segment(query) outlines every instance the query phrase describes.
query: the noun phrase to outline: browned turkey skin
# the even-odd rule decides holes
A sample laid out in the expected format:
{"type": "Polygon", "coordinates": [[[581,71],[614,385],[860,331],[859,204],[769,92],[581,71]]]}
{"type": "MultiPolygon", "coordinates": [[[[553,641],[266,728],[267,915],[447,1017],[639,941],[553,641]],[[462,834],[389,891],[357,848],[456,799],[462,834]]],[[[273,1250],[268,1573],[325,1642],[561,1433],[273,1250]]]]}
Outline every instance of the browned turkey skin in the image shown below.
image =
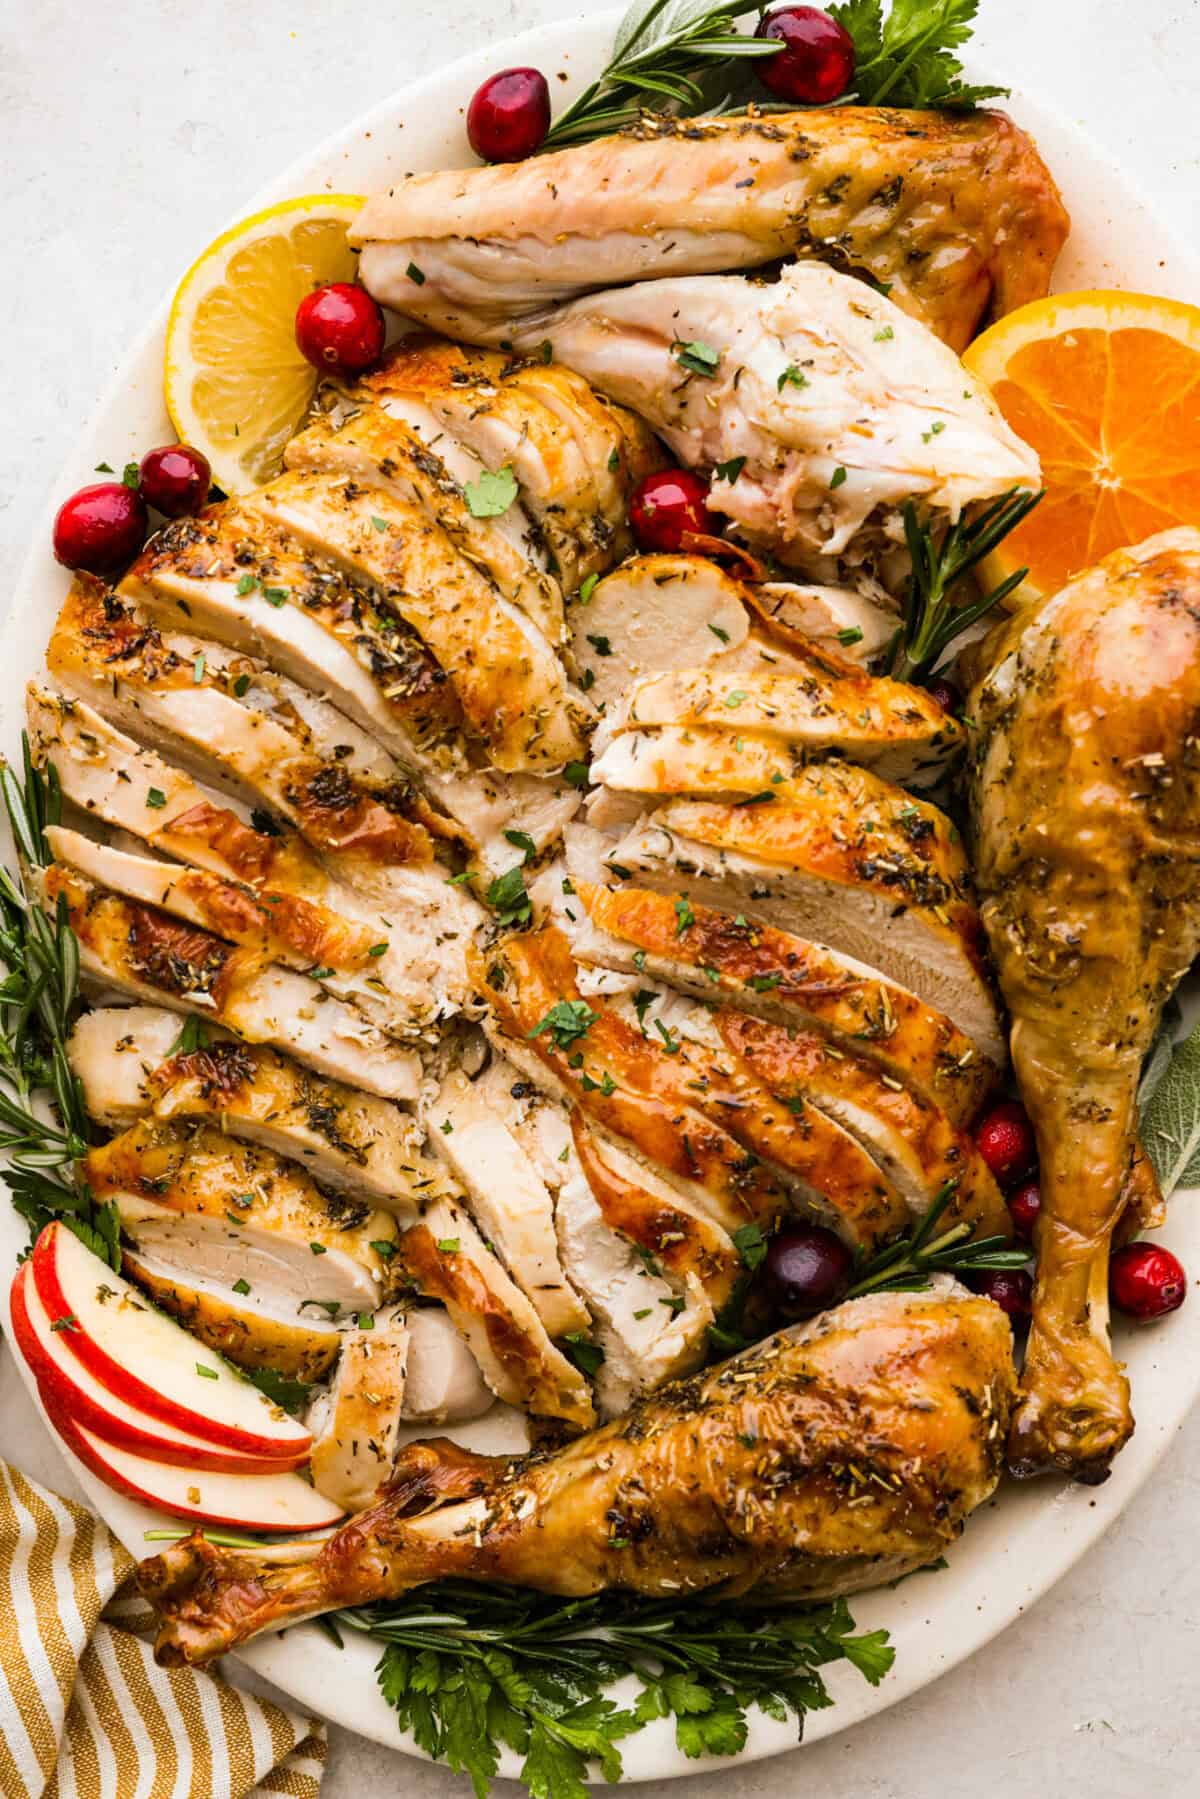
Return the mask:
{"type": "Polygon", "coordinates": [[[214,1548],[199,1533],[143,1564],[139,1583],[162,1617],[155,1654],[162,1663],[204,1662],[257,1634],[333,1608],[383,1600],[444,1576],[513,1583],[572,1597],[611,1588],[652,1597],[696,1592],[802,1602],[859,1590],[935,1560],[997,1483],[1014,1384],[1009,1325],[1000,1309],[944,1279],[931,1292],[872,1295],[779,1334],[715,1369],[674,1383],[558,1453],[533,1455],[515,1463],[472,1456],[443,1441],[417,1445],[403,1458],[385,1499],[349,1522],[305,1563],[214,1548]]]}
{"type": "Polygon", "coordinates": [[[983,322],[1045,294],[1070,223],[1054,182],[1031,140],[1003,114],[984,110],[964,114],[841,106],[777,117],[744,116],[700,121],[650,117],[619,135],[520,163],[411,175],[368,202],[351,233],[363,247],[362,278],[378,299],[454,337],[485,344],[511,336],[510,322],[578,293],[646,278],[749,268],[788,255],[812,256],[889,285],[893,299],[961,351],[983,322]]]}
{"type": "Polygon", "coordinates": [[[1154,1183],[1138,1171],[1127,1187],[1135,1152],[1136,1098],[1141,1066],[1167,999],[1200,948],[1200,531],[1181,528],[1116,553],[1037,607],[1003,626],[985,650],[988,672],[968,701],[967,714],[978,721],[973,751],[972,804],[982,915],[1012,1019],[1011,1058],[1039,1140],[1042,1197],[1033,1324],[1010,1445],[1011,1464],[1022,1475],[1055,1468],[1089,1482],[1100,1481],[1133,1429],[1128,1382],[1111,1354],[1108,1327],[1108,1264],[1111,1239],[1124,1205],[1154,1216],[1154,1183]]]}

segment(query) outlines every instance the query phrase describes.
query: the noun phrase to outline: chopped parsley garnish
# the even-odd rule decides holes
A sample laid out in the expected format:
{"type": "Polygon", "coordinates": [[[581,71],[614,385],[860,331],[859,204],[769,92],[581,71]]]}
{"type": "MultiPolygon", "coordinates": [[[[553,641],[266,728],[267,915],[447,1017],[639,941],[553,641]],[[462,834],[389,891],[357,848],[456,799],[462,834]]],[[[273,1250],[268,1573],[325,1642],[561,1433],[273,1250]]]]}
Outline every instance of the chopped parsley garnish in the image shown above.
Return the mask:
{"type": "Polygon", "coordinates": [[[259,585],[258,577],[250,574],[244,574],[238,579],[236,591],[241,596],[245,596],[257,589],[259,585]]]}
{"type": "MultiPolygon", "coordinates": [[[[583,1331],[568,1332],[562,1340],[565,1353],[570,1361],[584,1374],[594,1376],[605,1362],[605,1352],[601,1346],[592,1342],[583,1331]]],[[[550,1793],[552,1789],[547,1788],[545,1792],[550,1793]]]]}
{"type": "Polygon", "coordinates": [[[732,1240],[746,1269],[752,1273],[760,1266],[767,1253],[767,1241],[760,1227],[755,1224],[747,1224],[734,1231],[732,1240]]]}
{"type": "Polygon", "coordinates": [[[874,342],[883,342],[893,340],[895,335],[893,327],[887,325],[878,330],[874,335],[874,342]]]}
{"type": "Polygon", "coordinates": [[[862,642],[864,633],[861,628],[856,626],[839,629],[837,636],[839,643],[846,647],[862,642]]]}
{"type": "Polygon", "coordinates": [[[503,833],[506,841],[523,852],[523,863],[527,865],[533,861],[537,854],[537,846],[530,835],[522,831],[514,829],[507,829],[503,833]]]}
{"type": "Polygon", "coordinates": [[[607,468],[610,473],[615,473],[619,470],[621,461],[620,453],[619,449],[615,448],[610,453],[607,463],[607,468]]]}
{"type": "Polygon", "coordinates": [[[672,345],[672,353],[681,366],[693,373],[708,378],[714,376],[720,365],[722,352],[701,341],[694,340],[689,342],[677,341],[672,345]]]}
{"type": "Polygon", "coordinates": [[[263,587],[262,592],[264,599],[276,609],[281,608],[286,602],[289,596],[287,588],[274,587],[263,587]]]}
{"type": "Polygon", "coordinates": [[[569,786],[579,789],[589,785],[589,764],[573,761],[566,764],[563,771],[563,778],[569,786]]]}
{"type": "Polygon", "coordinates": [[[695,915],[686,894],[674,901],[674,910],[677,921],[676,936],[681,936],[695,924],[695,915]]]}
{"type": "Polygon", "coordinates": [[[789,364],[780,375],[777,380],[777,391],[781,392],[785,386],[789,386],[804,390],[809,384],[809,380],[802,370],[794,364],[789,364]]]}
{"type": "Polygon", "coordinates": [[[532,1031],[527,1034],[530,1041],[544,1033],[549,1033],[558,1049],[565,1049],[587,1034],[598,1015],[583,999],[557,1001],[532,1031]]]}
{"type": "Polygon", "coordinates": [[[415,285],[420,286],[424,285],[426,278],[420,267],[410,260],[406,269],[406,275],[415,285]]]}
{"type": "Polygon", "coordinates": [[[380,534],[385,534],[388,529],[388,521],[384,518],[378,515],[371,515],[371,523],[376,532],[380,534]]]}
{"type": "Polygon", "coordinates": [[[207,1379],[215,1381],[219,1379],[218,1371],[203,1364],[195,1363],[195,1369],[197,1374],[207,1379]]]}
{"type": "Polygon", "coordinates": [[[747,457],[743,455],[731,458],[724,462],[716,464],[714,470],[714,478],[731,484],[737,481],[746,464],[747,457]]]}
{"type": "Polygon", "coordinates": [[[500,925],[528,924],[532,917],[532,908],[524,883],[521,865],[518,864],[490,882],[486,894],[486,902],[498,913],[500,925]]]}
{"type": "Polygon", "coordinates": [[[651,1004],[661,996],[657,991],[643,988],[636,991],[633,997],[633,1005],[638,1019],[639,1025],[645,1035],[645,1016],[651,1004]]]}
{"type": "Polygon", "coordinates": [[[587,640],[594,649],[597,655],[603,658],[611,656],[612,650],[610,639],[605,635],[597,635],[587,634],[587,640]]]}
{"type": "Polygon", "coordinates": [[[152,809],[163,809],[166,805],[166,795],[161,789],[151,786],[147,791],[145,805],[152,809]]]}
{"type": "Polygon", "coordinates": [[[468,507],[472,515],[477,518],[487,518],[501,516],[517,498],[518,484],[511,467],[506,466],[495,472],[483,470],[477,482],[466,484],[464,491],[468,507]]]}
{"type": "Polygon", "coordinates": [[[578,594],[578,603],[582,606],[588,605],[600,576],[594,572],[587,575],[580,586],[578,594]]]}
{"type": "Polygon", "coordinates": [[[436,1248],[440,1254],[458,1254],[461,1249],[461,1240],[458,1236],[451,1238],[444,1238],[436,1240],[436,1248]]]}
{"type": "Polygon", "coordinates": [[[834,471],[829,483],[830,490],[835,490],[841,487],[847,479],[847,471],[845,467],[839,466],[834,471]]]}
{"type": "Polygon", "coordinates": [[[250,1294],[252,1290],[249,1282],[243,1277],[239,1277],[239,1279],[233,1283],[232,1291],[240,1296],[246,1296],[250,1294]]]}
{"type": "Polygon", "coordinates": [[[729,633],[719,626],[709,621],[707,627],[710,631],[721,643],[726,644],[729,642],[729,633]]]}

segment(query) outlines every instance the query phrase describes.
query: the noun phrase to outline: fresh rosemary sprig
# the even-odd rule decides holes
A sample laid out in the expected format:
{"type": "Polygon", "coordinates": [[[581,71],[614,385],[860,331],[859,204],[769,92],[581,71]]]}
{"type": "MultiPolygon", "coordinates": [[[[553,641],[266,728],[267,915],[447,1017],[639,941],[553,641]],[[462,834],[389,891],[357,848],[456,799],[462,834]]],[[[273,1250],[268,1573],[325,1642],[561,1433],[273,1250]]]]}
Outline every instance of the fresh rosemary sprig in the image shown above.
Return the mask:
{"type": "Polygon", "coordinates": [[[762,17],[769,0],[727,0],[715,6],[711,0],[635,0],[617,30],[610,59],[603,73],[553,122],[544,145],[552,150],[610,133],[635,122],[645,109],[664,109],[689,117],[712,108],[711,80],[715,74],[722,81],[730,61],[775,55],[782,46],[778,42],[745,35],[734,30],[734,21],[750,13],[762,17]]]}
{"type": "Polygon", "coordinates": [[[642,1601],[610,1592],[571,1602],[507,1586],[480,1586],[449,1580],[427,1586],[395,1602],[336,1613],[321,1622],[337,1643],[343,1630],[364,1632],[385,1645],[376,1673],[384,1696],[427,1754],[470,1777],[477,1799],[486,1799],[503,1744],[524,1757],[521,1778],[533,1799],[588,1799],[586,1781],[593,1763],[610,1782],[622,1775],[618,1742],[658,1718],[674,1717],[676,1741],[685,1755],[737,1754],[747,1742],[747,1712],[753,1705],[779,1721],[794,1715],[802,1733],[805,1714],[832,1703],[818,1670],[833,1661],[847,1660],[875,1686],[893,1665],[894,1653],[883,1630],[858,1635],[844,1600],[806,1612],[740,1603],[734,1611],[691,1601],[642,1601]],[[624,1676],[634,1676],[640,1688],[629,1709],[620,1709],[608,1690],[624,1676]]]}
{"type": "Polygon", "coordinates": [[[932,527],[921,522],[912,501],[904,507],[904,530],[912,565],[903,607],[903,621],[892,642],[888,672],[899,680],[920,681],[932,671],[951,642],[1015,591],[1029,570],[1021,567],[995,588],[958,606],[951,603],[952,590],[1039,504],[1043,494],[1013,488],[970,521],[964,516],[935,538],[932,527]]]}
{"type": "MultiPolygon", "coordinates": [[[[14,1207],[36,1234],[53,1218],[61,1218],[86,1245],[115,1268],[119,1263],[119,1216],[115,1204],[98,1205],[78,1173],[77,1160],[88,1148],[90,1132],[80,1084],[71,1070],[66,1043],[79,1006],[79,949],[61,896],[53,919],[26,892],[24,881],[0,867],[0,1148],[11,1160],[0,1177],[11,1190],[14,1207]]],[[[23,737],[23,780],[6,763],[0,769],[0,786],[20,864],[31,869],[50,861],[44,831],[61,817],[61,792],[53,766],[44,774],[33,766],[27,738],[23,737]]]]}
{"type": "MultiPolygon", "coordinates": [[[[779,52],[780,40],[760,38],[734,28],[738,19],[760,19],[777,0],[634,0],[618,29],[609,62],[602,73],[552,124],[544,148],[557,149],[611,133],[636,123],[644,112],[666,112],[679,117],[726,114],[754,105],[766,113],[809,109],[778,102],[753,75],[754,64],[779,52]]],[[[979,0],[892,0],[886,12],[881,0],[844,0],[827,8],[854,40],[857,62],[851,87],[836,103],[967,109],[1008,92],[1007,88],[966,85],[956,52],[971,35],[979,0]]]]}
{"type": "Polygon", "coordinates": [[[1029,1250],[1012,1247],[1004,1237],[971,1238],[972,1226],[964,1220],[935,1237],[935,1229],[954,1195],[957,1185],[952,1179],[944,1184],[928,1211],[909,1236],[879,1252],[858,1270],[858,1277],[844,1296],[846,1300],[879,1291],[916,1291],[928,1286],[929,1276],[946,1271],[960,1276],[969,1272],[1023,1267],[1029,1260],[1029,1250]]]}

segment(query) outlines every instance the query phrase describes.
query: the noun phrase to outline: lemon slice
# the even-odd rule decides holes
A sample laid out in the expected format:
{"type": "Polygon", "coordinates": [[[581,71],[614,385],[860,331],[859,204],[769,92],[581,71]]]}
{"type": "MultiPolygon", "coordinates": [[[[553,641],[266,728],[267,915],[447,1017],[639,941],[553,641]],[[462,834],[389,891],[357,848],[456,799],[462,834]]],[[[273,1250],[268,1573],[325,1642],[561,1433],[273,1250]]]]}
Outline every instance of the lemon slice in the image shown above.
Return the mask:
{"type": "Polygon", "coordinates": [[[164,383],[167,409],[179,438],[202,451],[211,463],[215,480],[229,493],[243,493],[278,474],[284,445],[300,424],[319,378],[295,345],[294,317],[300,301],[320,284],[355,280],[358,260],[347,243],[347,227],[364,202],[353,195],[315,195],[287,201],[251,216],[216,239],[191,266],[177,290],[167,325],[164,383]]]}

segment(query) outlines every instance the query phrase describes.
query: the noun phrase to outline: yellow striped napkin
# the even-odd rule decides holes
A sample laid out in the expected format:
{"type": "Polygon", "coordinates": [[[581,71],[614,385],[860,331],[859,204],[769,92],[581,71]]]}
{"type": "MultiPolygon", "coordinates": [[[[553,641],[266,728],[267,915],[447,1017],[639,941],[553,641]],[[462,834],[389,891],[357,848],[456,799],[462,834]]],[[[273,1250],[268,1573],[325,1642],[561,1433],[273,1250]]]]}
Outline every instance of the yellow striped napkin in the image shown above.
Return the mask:
{"type": "Polygon", "coordinates": [[[139,1632],[151,1624],[150,1611],[136,1595],[120,1591],[135,1562],[97,1518],[27,1479],[0,1458],[0,1792],[4,1799],[240,1799],[273,1793],[318,1799],[326,1752],[325,1728],[202,1672],[159,1669],[139,1632]]]}

